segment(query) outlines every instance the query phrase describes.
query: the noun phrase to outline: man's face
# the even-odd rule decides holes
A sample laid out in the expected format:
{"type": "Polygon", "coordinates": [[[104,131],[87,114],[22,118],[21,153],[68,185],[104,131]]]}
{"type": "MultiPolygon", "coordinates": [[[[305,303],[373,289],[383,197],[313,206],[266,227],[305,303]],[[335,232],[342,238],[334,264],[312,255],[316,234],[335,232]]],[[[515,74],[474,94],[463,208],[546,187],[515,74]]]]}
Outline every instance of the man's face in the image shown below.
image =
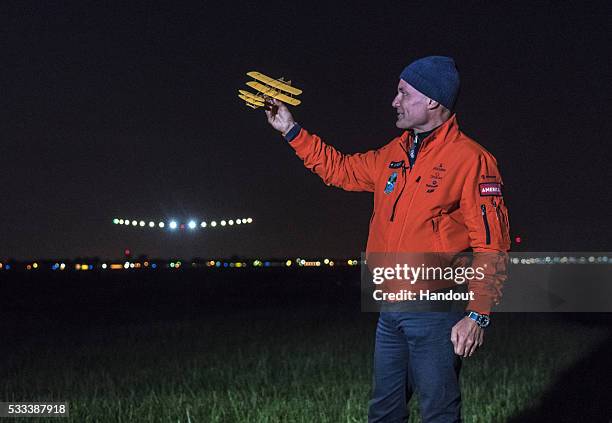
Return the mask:
{"type": "Polygon", "coordinates": [[[427,123],[429,119],[428,110],[430,99],[418,91],[401,78],[398,85],[398,92],[391,105],[397,110],[397,119],[396,126],[401,129],[407,129],[418,128],[427,123]]]}

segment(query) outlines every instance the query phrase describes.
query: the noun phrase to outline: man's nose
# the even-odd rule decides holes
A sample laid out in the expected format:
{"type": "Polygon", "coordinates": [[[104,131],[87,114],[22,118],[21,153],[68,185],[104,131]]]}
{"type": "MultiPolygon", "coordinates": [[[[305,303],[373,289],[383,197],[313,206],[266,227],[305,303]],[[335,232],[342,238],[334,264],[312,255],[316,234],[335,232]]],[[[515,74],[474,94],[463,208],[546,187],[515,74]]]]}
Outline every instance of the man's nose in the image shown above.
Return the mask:
{"type": "Polygon", "coordinates": [[[396,95],[393,100],[391,105],[395,108],[399,107],[399,103],[398,99],[399,95],[396,95]]]}

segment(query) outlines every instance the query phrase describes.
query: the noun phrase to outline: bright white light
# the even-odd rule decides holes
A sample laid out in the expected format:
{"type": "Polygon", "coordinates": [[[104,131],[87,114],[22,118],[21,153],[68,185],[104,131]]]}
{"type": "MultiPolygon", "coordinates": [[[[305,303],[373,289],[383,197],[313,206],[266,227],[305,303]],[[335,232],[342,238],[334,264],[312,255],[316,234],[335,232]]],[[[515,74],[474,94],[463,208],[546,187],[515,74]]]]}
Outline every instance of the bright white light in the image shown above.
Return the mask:
{"type": "Polygon", "coordinates": [[[248,218],[247,221],[247,223],[252,223],[253,221],[253,219],[252,218],[248,218]]]}
{"type": "Polygon", "coordinates": [[[240,219],[236,219],[236,224],[241,224],[242,223],[240,219]]]}
{"type": "Polygon", "coordinates": [[[133,226],[137,226],[138,222],[135,220],[133,220],[132,223],[133,226]]]}
{"type": "Polygon", "coordinates": [[[216,221],[212,221],[211,223],[211,227],[216,227],[217,224],[216,221]]]}
{"type": "Polygon", "coordinates": [[[152,221],[149,222],[149,227],[152,228],[155,226],[155,223],[152,221]]]}
{"type": "Polygon", "coordinates": [[[107,264],[105,263],[102,264],[102,269],[107,269],[107,264]]]}
{"type": "Polygon", "coordinates": [[[234,224],[234,221],[233,220],[229,220],[228,223],[230,226],[234,224]]]}
{"type": "Polygon", "coordinates": [[[195,229],[196,227],[196,222],[192,220],[188,223],[188,227],[191,229],[195,229]]]}
{"type": "Polygon", "coordinates": [[[243,218],[242,221],[243,224],[246,224],[247,223],[247,219],[245,218],[243,218]]]}
{"type": "Polygon", "coordinates": [[[202,222],[201,223],[201,227],[205,228],[207,225],[208,224],[204,221],[202,222]]]}
{"type": "Polygon", "coordinates": [[[165,223],[163,222],[159,222],[158,226],[161,228],[164,228],[165,227],[165,223]]]}
{"type": "Polygon", "coordinates": [[[124,220],[122,219],[121,219],[117,222],[121,225],[125,224],[124,223],[124,220]]]}
{"type": "Polygon", "coordinates": [[[113,219],[113,223],[116,224],[120,223],[119,222],[119,220],[120,219],[117,218],[113,219]]]}
{"type": "Polygon", "coordinates": [[[169,223],[169,227],[172,229],[176,229],[177,227],[177,223],[176,221],[172,221],[169,223]]]}
{"type": "Polygon", "coordinates": [[[223,220],[219,223],[221,223],[221,226],[225,226],[226,225],[226,221],[224,220],[223,220]]]}
{"type": "Polygon", "coordinates": [[[130,221],[129,219],[125,219],[124,222],[125,225],[130,225],[130,221]]]}
{"type": "Polygon", "coordinates": [[[145,222],[144,221],[140,221],[139,224],[142,228],[143,227],[145,226],[145,222]]]}
{"type": "Polygon", "coordinates": [[[131,266],[130,265],[129,261],[127,261],[125,262],[123,267],[126,269],[127,269],[131,266]]]}

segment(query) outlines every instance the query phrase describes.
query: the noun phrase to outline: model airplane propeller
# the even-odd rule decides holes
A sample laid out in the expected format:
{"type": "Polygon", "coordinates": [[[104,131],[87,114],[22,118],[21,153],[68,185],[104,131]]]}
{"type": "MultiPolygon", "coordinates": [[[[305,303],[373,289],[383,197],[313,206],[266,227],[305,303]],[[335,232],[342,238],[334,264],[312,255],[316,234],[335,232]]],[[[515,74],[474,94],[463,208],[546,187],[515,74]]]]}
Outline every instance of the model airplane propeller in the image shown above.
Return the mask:
{"type": "Polygon", "coordinates": [[[256,80],[245,83],[250,87],[253,88],[258,92],[256,94],[245,90],[240,90],[238,95],[245,103],[249,107],[256,109],[263,106],[266,110],[272,110],[275,114],[275,108],[269,99],[273,98],[288,104],[296,106],[302,102],[292,96],[302,94],[302,90],[291,86],[291,81],[287,81],[282,78],[274,79],[259,72],[251,71],[246,74],[256,80]]]}

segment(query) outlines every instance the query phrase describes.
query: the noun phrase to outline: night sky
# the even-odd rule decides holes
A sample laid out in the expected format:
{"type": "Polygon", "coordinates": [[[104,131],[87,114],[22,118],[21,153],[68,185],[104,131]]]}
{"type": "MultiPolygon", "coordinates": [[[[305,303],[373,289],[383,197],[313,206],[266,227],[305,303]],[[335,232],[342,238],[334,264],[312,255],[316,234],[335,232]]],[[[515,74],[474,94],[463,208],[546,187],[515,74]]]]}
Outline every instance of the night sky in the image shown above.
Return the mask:
{"type": "Polygon", "coordinates": [[[2,35],[0,174],[0,258],[119,257],[124,249],[152,256],[204,257],[237,254],[249,256],[356,256],[364,249],[372,203],[371,193],[351,193],[325,186],[317,176],[307,171],[284,140],[267,124],[263,111],[246,108],[236,94],[248,79],[246,71],[256,70],[275,77],[285,76],[303,90],[302,105],[292,109],[297,122],[346,154],[378,148],[399,134],[391,104],[402,68],[418,57],[435,54],[454,56],[463,82],[457,110],[460,128],[496,155],[504,180],[512,233],[523,236],[523,249],[535,251],[610,250],[610,143],[612,138],[610,9],[589,5],[535,8],[528,6],[470,8],[378,2],[374,5],[274,2],[225,3],[217,2],[109,2],[17,2],[0,5],[2,35]],[[177,233],[112,225],[113,217],[160,220],[197,218],[254,217],[254,224],[236,228],[177,233]]]}

